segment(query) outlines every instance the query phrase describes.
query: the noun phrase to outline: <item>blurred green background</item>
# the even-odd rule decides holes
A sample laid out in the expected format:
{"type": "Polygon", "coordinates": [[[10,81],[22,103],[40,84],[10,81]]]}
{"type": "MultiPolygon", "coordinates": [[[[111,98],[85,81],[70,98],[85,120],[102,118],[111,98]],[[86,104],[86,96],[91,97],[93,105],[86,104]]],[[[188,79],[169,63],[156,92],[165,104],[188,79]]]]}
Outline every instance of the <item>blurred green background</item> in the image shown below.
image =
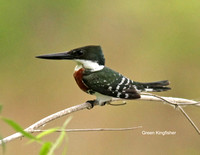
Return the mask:
{"type": "MultiPolygon", "coordinates": [[[[75,0],[39,1],[27,0],[14,1],[10,0],[6,1],[0,0],[0,69],[1,73],[0,80],[0,103],[3,107],[2,115],[15,121],[25,128],[40,119],[65,108],[82,103],[87,100],[94,98],[78,89],[72,75],[76,63],[67,61],[51,61],[35,59],[36,55],[66,51],[77,47],[94,44],[102,46],[106,59],[106,65],[137,81],[147,82],[167,79],[171,81],[172,91],[159,93],[161,95],[200,100],[200,32],[200,0],[194,0],[168,0],[164,1],[154,0],[127,0],[123,1],[117,0],[113,1],[109,0],[94,1],[90,0],[75,0]]],[[[97,107],[89,111],[85,110],[73,114],[73,119],[67,127],[72,128],[126,127],[143,125],[142,129],[124,132],[103,132],[69,133],[68,154],[93,154],[97,155],[108,154],[192,154],[198,154],[200,150],[200,138],[183,115],[178,111],[165,104],[152,102],[129,101],[127,105],[115,107],[111,106],[97,107]],[[167,130],[176,131],[176,136],[142,136],[142,131],[163,131],[167,130]]],[[[6,154],[18,154],[22,155],[31,154],[38,154],[40,145],[34,143],[26,145],[27,139],[22,139],[7,143],[6,154]]],[[[186,107],[185,109],[200,128],[200,109],[196,107],[186,107]]],[[[1,121],[0,126],[0,134],[4,137],[14,133],[13,129],[1,121]]],[[[48,124],[45,128],[61,126],[66,118],[65,117],[48,124]]],[[[54,141],[58,134],[54,134],[45,139],[54,141]]],[[[57,154],[62,153],[58,149],[57,154]]]]}

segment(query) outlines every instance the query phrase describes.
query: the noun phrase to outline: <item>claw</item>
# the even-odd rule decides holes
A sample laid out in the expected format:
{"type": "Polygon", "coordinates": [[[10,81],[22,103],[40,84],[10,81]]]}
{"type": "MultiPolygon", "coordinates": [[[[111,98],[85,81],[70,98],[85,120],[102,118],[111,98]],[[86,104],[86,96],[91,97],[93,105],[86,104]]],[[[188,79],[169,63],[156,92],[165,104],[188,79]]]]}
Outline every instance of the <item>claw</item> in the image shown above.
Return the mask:
{"type": "Polygon", "coordinates": [[[87,108],[88,110],[92,109],[97,102],[97,100],[90,100],[86,101],[87,104],[88,102],[91,106],[87,108]]]}

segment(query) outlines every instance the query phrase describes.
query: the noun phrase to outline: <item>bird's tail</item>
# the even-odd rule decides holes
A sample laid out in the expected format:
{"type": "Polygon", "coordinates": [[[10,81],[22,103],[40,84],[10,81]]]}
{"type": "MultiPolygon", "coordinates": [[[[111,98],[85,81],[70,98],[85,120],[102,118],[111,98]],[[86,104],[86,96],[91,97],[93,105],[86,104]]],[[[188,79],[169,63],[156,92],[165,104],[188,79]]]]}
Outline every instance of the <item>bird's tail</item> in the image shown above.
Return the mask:
{"type": "Polygon", "coordinates": [[[169,87],[165,87],[169,85],[169,81],[168,80],[164,80],[164,81],[151,82],[147,83],[142,83],[138,82],[137,84],[137,88],[142,91],[149,92],[157,92],[166,91],[172,89],[169,87]]]}

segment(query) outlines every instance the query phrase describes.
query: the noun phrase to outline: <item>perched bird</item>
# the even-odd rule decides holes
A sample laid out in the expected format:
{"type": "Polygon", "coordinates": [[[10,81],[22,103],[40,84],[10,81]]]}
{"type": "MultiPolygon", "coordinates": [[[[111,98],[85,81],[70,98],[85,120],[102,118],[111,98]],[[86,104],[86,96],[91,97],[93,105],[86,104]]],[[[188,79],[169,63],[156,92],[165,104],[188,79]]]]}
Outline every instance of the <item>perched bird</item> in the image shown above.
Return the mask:
{"type": "Polygon", "coordinates": [[[104,105],[112,100],[112,98],[131,99],[138,99],[141,97],[140,94],[142,92],[158,92],[170,90],[172,88],[166,87],[169,83],[168,80],[153,82],[146,83],[136,82],[109,68],[105,66],[105,59],[102,50],[100,46],[92,45],[88,45],[90,46],[86,46],[74,49],[68,52],[59,53],[44,55],[36,56],[36,58],[56,60],[73,60],[77,62],[77,66],[76,67],[73,75],[79,87],[85,92],[96,96],[96,100],[87,101],[92,104],[95,102],[100,105],[104,105]]]}

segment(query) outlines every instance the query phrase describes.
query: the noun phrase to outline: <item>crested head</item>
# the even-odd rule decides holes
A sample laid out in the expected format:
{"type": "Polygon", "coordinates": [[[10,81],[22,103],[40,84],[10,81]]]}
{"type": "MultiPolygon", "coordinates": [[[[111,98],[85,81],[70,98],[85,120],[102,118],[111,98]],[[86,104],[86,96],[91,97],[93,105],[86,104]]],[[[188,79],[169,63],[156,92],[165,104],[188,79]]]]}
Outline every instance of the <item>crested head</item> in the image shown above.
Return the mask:
{"type": "Polygon", "coordinates": [[[51,54],[36,56],[36,58],[46,59],[55,60],[73,60],[80,61],[78,60],[85,61],[89,61],[95,63],[97,63],[99,65],[105,65],[105,61],[103,53],[101,47],[97,45],[88,45],[90,46],[86,46],[74,49],[67,52],[66,52],[51,54]]]}
{"type": "Polygon", "coordinates": [[[74,60],[78,62],[78,66],[82,65],[85,68],[90,70],[97,71],[103,69],[104,65],[105,65],[105,61],[103,53],[101,47],[97,45],[88,45],[90,46],[86,46],[74,49],[67,52],[58,53],[45,55],[36,56],[36,58],[46,59],[55,60],[74,60]]]}
{"type": "Polygon", "coordinates": [[[92,62],[97,63],[100,65],[105,65],[105,59],[102,51],[101,46],[95,45],[88,45],[90,46],[86,46],[74,49],[68,52],[69,54],[73,55],[75,61],[76,60],[80,60],[85,61],[83,60],[87,61],[87,60],[92,62]]]}

